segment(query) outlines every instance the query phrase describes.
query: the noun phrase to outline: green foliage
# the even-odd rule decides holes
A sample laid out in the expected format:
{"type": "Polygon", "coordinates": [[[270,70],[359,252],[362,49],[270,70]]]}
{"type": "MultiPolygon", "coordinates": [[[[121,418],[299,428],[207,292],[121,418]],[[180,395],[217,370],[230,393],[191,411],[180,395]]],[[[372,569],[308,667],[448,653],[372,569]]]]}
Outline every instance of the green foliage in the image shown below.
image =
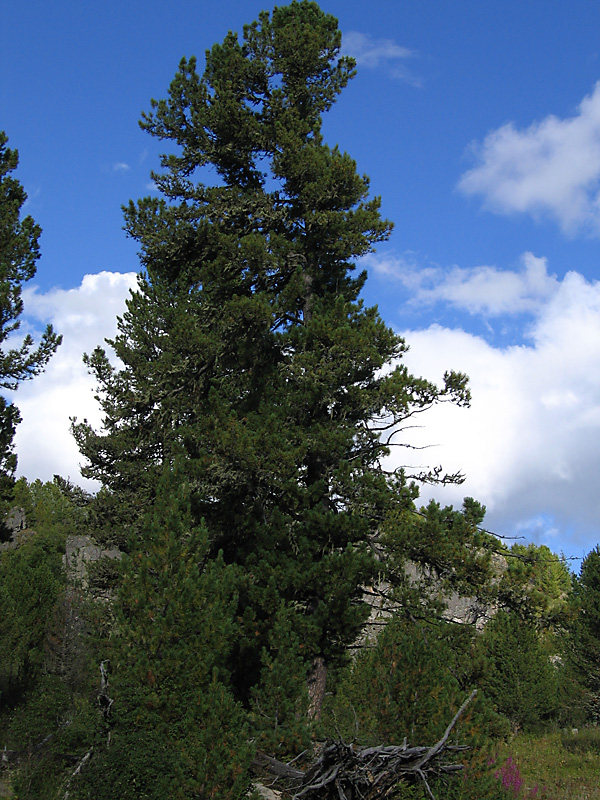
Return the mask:
{"type": "Polygon", "coordinates": [[[98,544],[108,549],[115,548],[128,553],[134,540],[133,533],[140,533],[140,511],[143,505],[139,498],[132,498],[132,505],[124,506],[119,496],[103,487],[92,497],[87,508],[88,514],[88,526],[90,533],[98,544]]]}
{"type": "Polygon", "coordinates": [[[296,755],[310,746],[310,727],[307,720],[308,698],[306,685],[307,671],[306,659],[302,655],[303,646],[290,623],[290,611],[282,605],[275,617],[269,637],[269,649],[263,648],[260,682],[252,689],[251,712],[252,733],[259,749],[281,758],[286,755],[296,755]]]}
{"type": "MultiPolygon", "coordinates": [[[[327,702],[323,718],[324,734],[368,745],[385,744],[433,745],[440,739],[459,708],[474,686],[469,663],[473,656],[473,630],[445,622],[418,622],[409,616],[396,615],[382,631],[374,647],[361,651],[341,678],[336,692],[327,702]]],[[[431,788],[437,798],[476,800],[483,797],[506,798],[499,789],[490,765],[491,742],[508,733],[505,721],[493,712],[487,699],[480,693],[451,733],[451,744],[468,745],[471,749],[455,754],[455,761],[463,764],[465,771],[431,780],[431,788]]],[[[399,784],[395,798],[431,797],[418,782],[414,785],[399,784]]]]}
{"type": "Polygon", "coordinates": [[[5,550],[0,559],[0,726],[3,731],[2,745],[18,754],[19,768],[14,781],[15,793],[26,800],[42,800],[57,795],[73,760],[87,751],[98,729],[99,715],[97,704],[98,667],[91,665],[91,650],[89,605],[76,588],[67,584],[63,562],[66,536],[72,533],[85,534],[87,495],[58,476],[51,482],[35,481],[29,485],[23,478],[16,482],[13,502],[24,509],[28,525],[16,548],[5,550]]]}
{"type": "MultiPolygon", "coordinates": [[[[162,196],[145,198],[125,209],[126,229],[140,244],[143,271],[112,341],[118,368],[100,347],[85,359],[97,382],[104,419],[101,433],[75,420],[73,431],[88,464],[84,473],[104,484],[94,501],[59,476],[50,483],[17,481],[15,497],[38,536],[0,560],[0,709],[10,742],[30,750],[47,733],[49,742],[22,772],[17,787],[20,797],[125,798],[208,798],[236,800],[247,795],[254,746],[282,757],[308,748],[322,697],[309,707],[307,677],[317,664],[342,671],[368,614],[362,587],[383,578],[403,611],[383,631],[375,647],[348,666],[329,702],[325,730],[372,742],[437,741],[477,678],[512,722],[531,726],[546,714],[556,678],[537,634],[514,616],[498,615],[476,645],[473,630],[435,621],[450,591],[489,600],[494,573],[492,540],[479,529],[485,509],[468,497],[460,511],[434,503],[417,510],[418,481],[460,481],[460,474],[387,472],[385,457],[402,442],[402,424],[439,402],[469,403],[466,376],[448,372],[441,387],[410,374],[401,361],[407,346],[359,296],[367,276],[355,273],[355,262],[387,237],[392,229],[351,157],[323,141],[322,118],[355,73],[353,60],[343,55],[337,21],[308,0],[293,0],[212,47],[201,75],[194,59],[183,60],[167,94],[142,119],[142,128],[172,146],[153,177],[162,196]],[[113,606],[91,605],[84,622],[78,592],[65,590],[60,560],[66,534],[91,530],[102,545],[117,545],[127,553],[122,565],[100,561],[90,573],[91,587],[121,585],[113,606]],[[111,670],[98,695],[97,664],[89,671],[90,654],[111,670]],[[91,755],[75,776],[72,762],[91,755]],[[95,618],[95,643],[84,629],[95,618]],[[409,583],[407,568],[414,567],[418,581],[409,583]],[[75,639],[83,645],[65,655],[75,639]]],[[[18,161],[0,137],[0,279],[1,341],[19,327],[21,283],[33,276],[40,230],[30,218],[18,219],[26,195],[8,175],[18,161]]],[[[516,558],[501,582],[500,594],[541,625],[562,606],[569,584],[563,565],[549,564],[543,549],[512,549],[516,558]]],[[[50,327],[36,351],[30,339],[0,358],[0,389],[38,373],[60,342],[50,327]]],[[[434,792],[448,798],[501,797],[481,756],[469,759],[468,780],[440,781],[434,792]]],[[[481,699],[462,720],[452,737],[475,744],[504,728],[481,699]]],[[[0,399],[0,472],[11,482],[16,409],[0,399]]],[[[578,585],[582,641],[593,633],[593,558],[578,585]]],[[[398,783],[397,797],[421,797],[420,789],[398,783]]]]}
{"type": "MultiPolygon", "coordinates": [[[[398,615],[391,619],[379,636],[375,646],[358,654],[338,688],[336,696],[330,707],[332,722],[346,741],[358,737],[360,741],[369,744],[385,742],[401,744],[406,737],[409,742],[434,744],[443,734],[447,726],[472,687],[466,687],[459,678],[458,665],[465,654],[460,652],[465,645],[454,640],[455,626],[449,623],[424,623],[398,615]]],[[[472,710],[460,724],[462,730],[474,732],[472,710]]],[[[490,725],[491,714],[486,721],[490,725]]]]}
{"type": "Polygon", "coordinates": [[[483,688],[499,712],[505,715],[515,728],[529,730],[549,721],[557,711],[558,699],[558,668],[552,664],[534,626],[524,621],[514,612],[500,611],[487,625],[478,642],[479,649],[487,663],[482,679],[483,688]]]}
{"type": "Polygon", "coordinates": [[[157,502],[142,528],[142,536],[124,562],[122,584],[116,605],[117,625],[111,660],[110,694],[114,702],[108,722],[111,732],[111,745],[102,747],[82,773],[77,790],[79,797],[111,798],[115,797],[184,798],[192,796],[237,798],[247,789],[252,747],[248,744],[245,715],[228,688],[227,658],[232,646],[237,581],[234,568],[226,566],[220,558],[209,559],[206,527],[192,524],[187,490],[177,470],[165,472],[158,488],[157,502]]]}
{"type": "MultiPolygon", "coordinates": [[[[35,275],[39,249],[40,228],[29,215],[21,219],[21,212],[27,197],[22,185],[9,174],[18,167],[18,151],[7,148],[7,136],[0,130],[0,342],[3,346],[0,352],[0,388],[14,390],[22,381],[33,377],[41,372],[61,341],[61,337],[54,332],[51,325],[47,327],[38,346],[34,348],[33,338],[28,334],[17,348],[5,346],[20,327],[20,317],[23,311],[22,285],[35,275]]],[[[15,406],[0,397],[0,498],[4,499],[9,491],[16,464],[16,457],[12,448],[12,441],[20,416],[15,406]]]]}
{"type": "Polygon", "coordinates": [[[15,549],[4,552],[0,558],[0,708],[5,704],[12,704],[40,672],[46,655],[47,640],[53,610],[64,585],[62,558],[64,551],[64,539],[54,534],[39,534],[15,549]]]}
{"type": "Polygon", "coordinates": [[[39,680],[32,686],[28,690],[22,698],[18,708],[13,708],[9,717],[9,723],[5,729],[3,742],[11,749],[27,752],[32,752],[40,742],[57,730],[57,720],[60,721],[68,700],[68,688],[59,675],[46,673],[39,676],[39,680]]]}
{"type": "Polygon", "coordinates": [[[381,577],[391,584],[390,599],[404,609],[410,608],[413,614],[420,617],[427,615],[439,616],[447,603],[447,598],[453,594],[489,601],[493,592],[494,564],[492,557],[495,547],[488,534],[479,529],[486,509],[471,498],[465,498],[461,510],[456,510],[451,506],[443,507],[432,501],[418,512],[412,503],[405,508],[394,509],[383,527],[380,543],[386,557],[381,567],[381,577]]]}
{"type": "Polygon", "coordinates": [[[459,694],[459,686],[447,668],[447,652],[435,629],[423,624],[407,623],[399,617],[389,622],[382,632],[375,647],[358,655],[345,682],[339,687],[337,701],[345,701],[358,715],[358,736],[367,743],[386,742],[401,744],[406,737],[411,741],[427,741],[432,743],[438,739],[457,709],[455,702],[459,694]]]}
{"type": "Polygon", "coordinates": [[[15,484],[13,496],[13,504],[24,509],[28,527],[40,533],[60,535],[64,539],[68,534],[82,533],[88,518],[88,505],[92,499],[84,490],[55,474],[53,481],[44,483],[38,479],[30,483],[24,478],[20,478],[15,484]]]}
{"type": "MultiPolygon", "coordinates": [[[[441,800],[491,800],[515,800],[517,796],[525,798],[530,795],[516,795],[512,787],[503,785],[501,777],[498,773],[498,766],[488,758],[486,762],[473,764],[467,763],[463,772],[449,777],[441,777],[431,782],[430,787],[435,797],[441,800]]],[[[550,800],[545,794],[531,795],[539,800],[550,800]]],[[[430,800],[430,796],[423,792],[423,800],[430,800]]]]}
{"type": "Polygon", "coordinates": [[[101,592],[111,591],[118,587],[122,573],[122,566],[119,559],[111,556],[104,556],[96,561],[90,562],[86,564],[87,578],[87,585],[92,592],[100,591],[101,592]]]}
{"type": "Polygon", "coordinates": [[[600,785],[598,781],[598,755],[592,752],[574,752],[563,747],[564,733],[558,730],[541,734],[520,734],[512,738],[510,742],[499,747],[497,763],[501,765],[507,757],[511,757],[516,764],[523,779],[524,785],[519,797],[551,798],[551,800],[600,800],[600,785]]]}
{"type": "Polygon", "coordinates": [[[78,594],[66,586],[63,564],[64,537],[49,526],[47,530],[32,535],[15,549],[4,552],[0,561],[0,724],[3,732],[2,745],[19,754],[20,766],[14,786],[18,796],[28,800],[44,800],[57,791],[72,757],[87,749],[97,727],[96,682],[88,669],[89,655],[86,651],[88,640],[83,604],[78,594]]]}
{"type": "Polygon", "coordinates": [[[223,685],[215,680],[185,696],[190,704],[185,718],[166,720],[163,715],[146,711],[146,724],[142,724],[131,716],[119,714],[109,746],[99,747],[97,752],[72,785],[71,796],[78,799],[109,800],[125,800],[143,798],[147,800],[186,800],[192,796],[229,800],[238,800],[247,793],[249,786],[248,766],[252,756],[252,749],[246,742],[241,712],[223,685]]]}
{"type": "Polygon", "coordinates": [[[560,627],[565,621],[564,617],[567,610],[568,599],[572,586],[572,577],[564,557],[555,554],[545,545],[537,546],[532,543],[525,545],[514,543],[506,555],[507,567],[502,576],[498,588],[498,599],[503,606],[514,610],[523,618],[542,628],[560,627]]]}
{"type": "Polygon", "coordinates": [[[94,704],[95,697],[94,686],[86,686],[86,692],[74,695],[63,674],[44,673],[29,690],[7,720],[3,741],[9,748],[20,751],[21,763],[13,784],[16,796],[26,800],[45,800],[56,797],[63,798],[65,775],[74,771],[73,761],[88,750],[98,725],[98,711],[94,704]]]}
{"type": "Polygon", "coordinates": [[[121,800],[131,800],[176,797],[171,792],[173,780],[173,764],[176,760],[176,754],[170,741],[164,739],[164,730],[145,729],[115,734],[109,749],[102,751],[89,762],[71,785],[70,796],[79,800],[112,800],[117,797],[121,800]]]}
{"type": "Polygon", "coordinates": [[[600,546],[596,546],[583,560],[579,577],[575,577],[572,598],[575,615],[571,629],[568,656],[576,671],[579,681],[585,692],[585,705],[589,719],[597,724],[600,720],[600,546]]]}
{"type": "MultiPolygon", "coordinates": [[[[123,569],[123,581],[117,606],[119,638],[122,643],[118,671],[123,665],[128,678],[144,688],[149,685],[157,687],[156,691],[170,692],[169,686],[184,672],[191,686],[203,686],[212,680],[214,668],[226,679],[225,663],[233,638],[233,612],[236,601],[236,571],[218,558],[208,559],[208,535],[205,525],[194,526],[189,509],[189,497],[177,471],[167,471],[161,482],[156,505],[149,515],[142,539],[125,562],[123,569]]],[[[168,695],[164,704],[182,703],[185,710],[185,698],[168,695]]],[[[116,681],[121,681],[117,671],[116,681]]]]}
{"type": "Polygon", "coordinates": [[[569,752],[578,753],[592,753],[600,757],[600,729],[596,727],[589,727],[575,733],[563,735],[561,741],[562,747],[569,752]]]}
{"type": "Polygon", "coordinates": [[[13,448],[13,441],[17,425],[21,419],[19,409],[13,404],[8,402],[4,397],[0,397],[0,495],[1,509],[3,513],[7,512],[12,496],[12,490],[14,482],[14,474],[17,463],[17,458],[13,448]]]}
{"type": "MultiPolygon", "coordinates": [[[[74,435],[88,463],[83,473],[104,483],[103,512],[138,536],[144,511],[152,505],[162,468],[177,461],[188,485],[194,526],[204,519],[209,533],[209,558],[240,567],[239,596],[240,637],[230,664],[236,696],[248,704],[269,663],[278,659],[270,630],[283,602],[291,633],[303,646],[304,670],[316,663],[341,664],[368,614],[361,587],[371,582],[380,568],[371,547],[386,516],[411,505],[410,475],[386,472],[382,459],[400,442],[391,429],[438,402],[469,403],[466,376],[448,372],[441,387],[411,375],[400,360],[407,346],[359,297],[366,275],[355,275],[355,261],[388,236],[392,225],[380,216],[380,199],[368,197],[369,183],[348,155],[322,141],[322,117],[354,74],[354,60],[340,54],[341,36],[335,19],[307,0],[293,1],[245,27],[241,42],[233,32],[207,52],[204,73],[197,72],[195,59],[183,60],[165,99],[152,102],[152,112],[143,116],[142,127],[176,149],[162,157],[163,173],[152,176],[162,195],[130,203],[125,212],[127,232],[140,243],[143,272],[111,343],[122,366],[114,368],[100,347],[85,359],[97,382],[104,419],[100,434],[85,423],[74,423],[74,435]],[[204,183],[208,167],[217,178],[204,183]]],[[[445,479],[435,471],[414,477],[432,481],[445,479]]]]}

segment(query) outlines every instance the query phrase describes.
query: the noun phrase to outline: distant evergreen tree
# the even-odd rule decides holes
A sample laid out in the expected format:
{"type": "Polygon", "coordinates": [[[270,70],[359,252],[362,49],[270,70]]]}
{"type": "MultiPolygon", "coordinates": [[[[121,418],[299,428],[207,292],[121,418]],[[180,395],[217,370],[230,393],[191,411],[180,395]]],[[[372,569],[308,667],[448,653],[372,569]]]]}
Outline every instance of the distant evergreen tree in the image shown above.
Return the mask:
{"type": "Polygon", "coordinates": [[[503,607],[514,610],[521,618],[530,622],[540,629],[560,628],[565,622],[569,596],[572,586],[572,577],[564,557],[556,555],[545,545],[538,546],[532,543],[526,545],[515,543],[506,554],[506,568],[503,572],[498,587],[498,600],[503,607]]]}
{"type": "Polygon", "coordinates": [[[15,703],[43,672],[47,655],[48,639],[53,611],[58,598],[64,586],[62,555],[64,551],[64,538],[43,533],[14,550],[3,552],[0,557],[0,712],[15,703]]]}
{"type": "MultiPolygon", "coordinates": [[[[369,545],[389,512],[412,504],[403,471],[387,472],[382,461],[392,447],[403,443],[396,432],[403,422],[438,402],[469,403],[465,375],[446,373],[443,388],[411,375],[399,361],[407,346],[359,297],[366,274],[354,275],[355,261],[388,236],[392,225],[380,216],[378,199],[368,199],[369,182],[348,155],[324,143],[320,123],[354,73],[354,60],[340,54],[341,36],[335,19],[309,0],[293,1],[245,27],[241,43],[233,32],[207,52],[204,74],[197,73],[195,58],[183,59],[166,100],[154,101],[141,126],[153,136],[179,146],[179,151],[162,156],[163,173],[152,175],[162,197],[148,197],[126,208],[126,230],[140,243],[143,271],[112,344],[122,366],[114,368],[101,348],[86,359],[97,380],[105,428],[97,433],[85,422],[74,424],[75,437],[88,463],[83,473],[100,480],[117,500],[122,519],[139,529],[140,514],[152,503],[161,468],[182,456],[194,521],[206,520],[211,558],[222,550],[225,563],[243,568],[239,589],[241,628],[234,664],[240,665],[234,681],[238,695],[248,703],[265,667],[264,648],[272,657],[270,633],[282,602],[293,612],[288,618],[314,680],[312,713],[318,714],[327,666],[343,661],[368,612],[360,594],[379,569],[369,545]]],[[[458,480],[434,471],[414,476],[426,480],[458,480]]]]}
{"type": "Polygon", "coordinates": [[[600,722],[600,546],[597,545],[583,560],[579,577],[575,577],[572,597],[575,617],[572,625],[569,646],[569,655],[586,695],[585,702],[587,714],[596,724],[600,722]]]}
{"type": "Polygon", "coordinates": [[[63,541],[68,534],[83,533],[88,519],[88,507],[92,500],[92,496],[79,487],[75,486],[68,480],[56,475],[52,481],[44,482],[38,479],[28,482],[23,476],[16,481],[13,494],[13,503],[24,510],[27,527],[39,533],[55,533],[63,541]]]}
{"type": "Polygon", "coordinates": [[[520,618],[516,612],[500,611],[487,625],[478,642],[479,649],[487,663],[481,679],[482,687],[498,711],[509,719],[514,727],[530,730],[551,720],[558,707],[558,671],[551,661],[534,626],[520,618]]]}
{"type": "MultiPolygon", "coordinates": [[[[22,185],[9,174],[18,167],[18,151],[6,147],[8,139],[5,133],[0,130],[0,344],[4,345],[0,353],[0,389],[13,390],[23,381],[33,377],[41,372],[62,341],[49,324],[36,348],[29,333],[17,347],[13,346],[12,335],[18,331],[23,310],[22,285],[36,274],[36,263],[40,254],[38,241],[42,230],[29,215],[21,218],[21,212],[27,197],[22,185]]],[[[17,461],[12,446],[16,426],[20,420],[19,410],[4,398],[0,398],[0,500],[10,492],[17,461]]]]}

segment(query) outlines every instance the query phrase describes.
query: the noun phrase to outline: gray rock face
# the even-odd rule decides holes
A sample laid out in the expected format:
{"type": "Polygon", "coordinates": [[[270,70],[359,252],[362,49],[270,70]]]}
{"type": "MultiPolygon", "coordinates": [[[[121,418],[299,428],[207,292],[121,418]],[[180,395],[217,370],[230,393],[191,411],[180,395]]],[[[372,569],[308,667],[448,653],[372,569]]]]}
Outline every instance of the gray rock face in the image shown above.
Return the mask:
{"type": "Polygon", "coordinates": [[[12,534],[13,538],[16,533],[27,528],[25,510],[21,507],[15,507],[9,511],[4,520],[4,524],[12,534]]]}
{"type": "Polygon", "coordinates": [[[25,541],[29,536],[33,535],[34,531],[30,530],[27,526],[26,518],[24,509],[20,507],[15,507],[9,511],[2,522],[3,528],[2,537],[6,541],[0,541],[0,552],[14,548],[25,541]],[[6,531],[8,531],[8,539],[6,539],[6,531]]]}
{"type": "Polygon", "coordinates": [[[67,538],[64,561],[68,576],[69,583],[85,588],[89,586],[88,573],[88,565],[104,558],[115,559],[121,559],[122,553],[117,549],[104,549],[98,545],[88,535],[72,535],[67,538]]]}
{"type": "MultiPolygon", "coordinates": [[[[455,592],[449,594],[442,592],[439,582],[429,580],[423,592],[429,592],[430,596],[442,600],[445,606],[442,616],[445,620],[474,626],[480,632],[489,620],[497,613],[497,607],[493,605],[486,605],[475,597],[463,596],[455,592]]],[[[382,583],[364,588],[363,600],[370,606],[370,615],[363,631],[356,644],[359,647],[374,645],[379,634],[398,608],[389,598],[390,584],[382,583]]],[[[408,561],[405,567],[406,573],[411,583],[418,585],[422,576],[417,564],[408,561]]],[[[494,572],[498,579],[507,568],[506,559],[499,555],[493,555],[494,572]]]]}

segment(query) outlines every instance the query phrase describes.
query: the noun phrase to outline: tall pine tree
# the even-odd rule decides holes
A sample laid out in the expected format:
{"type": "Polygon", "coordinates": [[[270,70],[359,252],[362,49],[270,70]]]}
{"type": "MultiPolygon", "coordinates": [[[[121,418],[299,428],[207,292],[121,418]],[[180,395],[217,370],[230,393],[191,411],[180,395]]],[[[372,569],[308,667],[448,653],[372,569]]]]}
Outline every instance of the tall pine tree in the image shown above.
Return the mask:
{"type": "MultiPolygon", "coordinates": [[[[178,147],[162,157],[162,173],[152,175],[161,195],[130,204],[125,213],[127,232],[140,243],[143,272],[112,344],[121,365],[116,369],[100,347],[88,357],[104,413],[104,429],[96,433],[86,422],[74,424],[74,434],[88,463],[83,474],[98,479],[120,500],[124,515],[134,528],[144,507],[153,502],[154,487],[164,464],[183,458],[195,518],[206,520],[213,552],[242,567],[237,688],[246,700],[260,679],[271,627],[285,603],[291,634],[301,642],[309,673],[313,712],[318,712],[327,666],[342,659],[367,616],[360,589],[377,571],[370,544],[388,513],[411,504],[413,496],[403,471],[387,472],[382,463],[391,446],[403,444],[393,433],[407,419],[441,401],[468,404],[465,375],[447,373],[442,388],[410,374],[400,360],[407,346],[359,296],[366,276],[355,272],[355,261],[389,236],[391,223],[381,218],[379,198],[368,198],[369,182],[347,154],[323,142],[321,119],[354,74],[354,60],[340,54],[341,36],[336,19],[308,0],[293,1],[245,27],[242,42],[233,32],[207,52],[204,73],[197,73],[195,58],[182,60],[166,99],[154,102],[140,124],[149,134],[178,147]]],[[[443,479],[436,472],[418,478],[443,479]]]]}

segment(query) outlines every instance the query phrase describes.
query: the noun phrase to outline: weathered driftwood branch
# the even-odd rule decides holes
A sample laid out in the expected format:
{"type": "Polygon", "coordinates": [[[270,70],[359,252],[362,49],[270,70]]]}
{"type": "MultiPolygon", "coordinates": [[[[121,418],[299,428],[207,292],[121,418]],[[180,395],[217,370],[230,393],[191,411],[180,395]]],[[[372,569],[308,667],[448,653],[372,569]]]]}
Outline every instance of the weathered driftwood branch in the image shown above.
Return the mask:
{"type": "Polygon", "coordinates": [[[100,690],[97,697],[100,708],[105,719],[108,719],[114,699],[109,697],[108,690],[109,685],[108,670],[107,665],[108,661],[103,660],[100,664],[101,681],[100,690]]]}
{"type": "Polygon", "coordinates": [[[394,797],[400,780],[404,778],[414,781],[421,781],[430,797],[435,800],[428,781],[431,777],[456,772],[462,769],[462,764],[441,761],[444,753],[455,753],[469,748],[465,746],[448,745],[448,739],[454,727],[476,694],[475,689],[457,712],[440,740],[431,747],[402,745],[358,748],[340,741],[329,742],[322,750],[316,762],[305,772],[263,754],[258,754],[254,765],[271,773],[286,784],[286,789],[293,794],[294,800],[327,800],[376,800],[394,797]]]}
{"type": "Polygon", "coordinates": [[[80,773],[82,769],[91,757],[93,752],[93,748],[90,748],[86,754],[80,759],[76,768],[73,772],[68,778],[66,783],[64,797],[63,795],[63,800],[68,800],[70,795],[69,791],[72,780],[80,773]]]}

